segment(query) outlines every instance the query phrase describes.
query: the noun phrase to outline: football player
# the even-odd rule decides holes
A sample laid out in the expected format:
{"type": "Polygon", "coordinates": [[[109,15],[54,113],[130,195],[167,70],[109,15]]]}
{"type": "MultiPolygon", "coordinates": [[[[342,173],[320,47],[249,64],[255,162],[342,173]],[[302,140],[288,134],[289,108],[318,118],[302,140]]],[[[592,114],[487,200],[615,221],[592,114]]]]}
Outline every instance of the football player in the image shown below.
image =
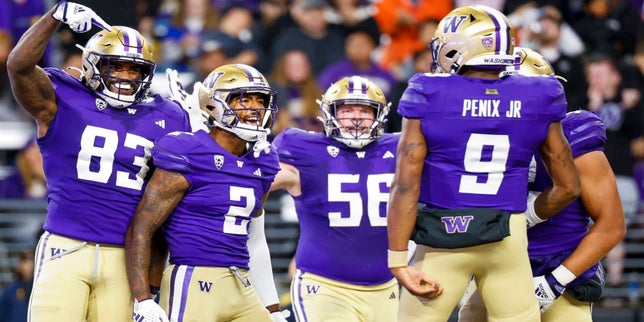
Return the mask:
{"type": "MultiPolygon", "coordinates": [[[[624,215],[616,184],[615,176],[603,152],[603,146],[606,141],[605,127],[596,114],[583,110],[568,112],[562,123],[564,133],[571,146],[575,164],[579,172],[582,187],[581,196],[553,218],[528,229],[528,249],[534,280],[535,294],[541,306],[541,322],[561,321],[592,321],[592,302],[596,302],[601,296],[604,280],[599,261],[622,239],[626,231],[624,215]],[[588,228],[590,220],[594,223],[588,228]]],[[[549,63],[542,55],[528,48],[516,48],[515,51],[520,63],[509,68],[508,74],[516,74],[532,76],[555,74],[549,63]]],[[[461,308],[459,312],[459,322],[486,322],[485,308],[479,293],[470,294],[470,297],[461,308]]],[[[551,180],[540,158],[536,155],[535,175],[530,177],[529,187],[533,194],[538,193],[551,185],[551,180]]]]}
{"type": "Polygon", "coordinates": [[[22,36],[8,58],[8,71],[14,96],[36,122],[38,143],[42,155],[49,190],[47,216],[37,249],[34,282],[29,311],[29,321],[126,321],[132,318],[132,302],[125,269],[124,237],[129,222],[143,193],[151,165],[149,152],[157,139],[170,132],[190,129],[186,113],[174,103],[159,96],[148,96],[148,89],[156,66],[150,45],[137,30],[126,27],[106,25],[89,7],[61,0],[22,36]],[[76,79],[62,70],[37,66],[49,41],[62,21],[76,32],[88,32],[94,21],[104,29],[93,36],[82,49],[81,79],[76,79]]]}
{"type": "Polygon", "coordinates": [[[399,135],[383,133],[383,126],[390,108],[380,87],[364,77],[352,76],[336,81],[327,89],[319,102],[323,115],[324,133],[289,128],[281,132],[273,142],[279,153],[281,169],[270,190],[285,189],[294,199],[300,227],[300,236],[295,256],[296,272],[291,285],[291,296],[293,311],[297,321],[351,321],[388,322],[396,320],[398,301],[398,286],[386,264],[386,206],[395,165],[395,150],[399,135]]]}
{"type": "Polygon", "coordinates": [[[543,218],[549,218],[578,197],[580,190],[579,178],[571,156],[570,147],[562,133],[560,121],[564,118],[567,105],[561,84],[553,77],[509,77],[501,79],[498,74],[514,62],[514,28],[501,12],[485,6],[458,7],[440,21],[430,46],[434,59],[431,74],[417,74],[411,78],[398,106],[398,112],[404,117],[402,134],[398,145],[396,174],[392,185],[388,216],[389,254],[388,265],[402,286],[398,321],[446,321],[458,303],[473,274],[492,321],[540,321],[539,306],[534,296],[532,278],[527,251],[526,222],[526,196],[529,166],[534,150],[538,151],[553,179],[553,187],[545,190],[535,201],[534,210],[543,218]],[[410,238],[417,243],[413,266],[407,266],[407,245],[410,238]],[[441,283],[443,292],[425,280],[430,275],[441,283]],[[423,211],[417,212],[417,201],[424,205],[423,211]]]}
{"type": "MultiPolygon", "coordinates": [[[[175,132],[159,140],[151,152],[156,168],[132,220],[126,240],[128,278],[137,304],[156,305],[148,288],[148,280],[153,232],[161,228],[170,250],[169,266],[164,270],[160,293],[160,305],[168,314],[171,321],[274,321],[249,281],[249,250],[247,246],[251,221],[263,214],[262,206],[272,182],[279,169],[277,153],[264,140],[270,131],[277,110],[273,91],[264,76],[254,68],[246,65],[236,64],[219,66],[209,74],[198,91],[199,105],[208,115],[209,132],[175,132]]],[[[146,319],[156,320],[157,316],[151,311],[144,311],[146,319]]]]}

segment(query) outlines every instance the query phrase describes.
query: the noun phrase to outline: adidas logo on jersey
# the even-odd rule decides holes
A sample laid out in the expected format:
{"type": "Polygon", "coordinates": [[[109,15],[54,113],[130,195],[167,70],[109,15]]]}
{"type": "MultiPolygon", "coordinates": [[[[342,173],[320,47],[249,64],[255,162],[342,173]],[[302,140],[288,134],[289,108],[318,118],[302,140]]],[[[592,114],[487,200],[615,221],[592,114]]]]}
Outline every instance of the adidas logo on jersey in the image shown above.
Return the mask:
{"type": "Polygon", "coordinates": [[[262,175],[260,168],[258,168],[252,173],[255,175],[261,177],[262,175]]]}
{"type": "Polygon", "coordinates": [[[135,114],[137,110],[132,108],[127,108],[127,112],[132,115],[133,115],[135,114]]]}
{"type": "Polygon", "coordinates": [[[390,151],[386,151],[386,153],[384,154],[382,158],[385,159],[391,158],[395,158],[395,156],[390,151]]]}
{"type": "Polygon", "coordinates": [[[395,292],[392,292],[390,296],[389,295],[389,299],[396,299],[396,295],[395,292]]]}
{"type": "Polygon", "coordinates": [[[164,129],[165,129],[165,120],[158,120],[160,121],[156,121],[155,124],[164,129]]]}

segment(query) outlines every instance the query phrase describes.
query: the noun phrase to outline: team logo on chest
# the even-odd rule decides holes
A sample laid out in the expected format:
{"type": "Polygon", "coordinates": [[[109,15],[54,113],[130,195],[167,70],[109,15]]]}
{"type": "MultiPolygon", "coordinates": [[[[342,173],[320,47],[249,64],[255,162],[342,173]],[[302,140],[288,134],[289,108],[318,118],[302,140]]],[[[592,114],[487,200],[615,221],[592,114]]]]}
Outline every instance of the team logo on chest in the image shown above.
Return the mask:
{"type": "Polygon", "coordinates": [[[99,111],[103,110],[104,109],[108,106],[107,102],[99,98],[96,98],[95,103],[96,106],[99,111]]]}
{"type": "Polygon", "coordinates": [[[328,152],[330,156],[334,157],[334,158],[338,156],[339,152],[339,149],[337,147],[333,146],[327,146],[327,152],[328,152]]]}
{"type": "Polygon", "coordinates": [[[356,153],[357,157],[361,159],[365,158],[366,152],[364,151],[356,151],[356,153]]]}
{"type": "Polygon", "coordinates": [[[224,161],[224,157],[221,155],[217,154],[215,155],[214,156],[214,163],[217,169],[221,169],[223,167],[224,161]]]}

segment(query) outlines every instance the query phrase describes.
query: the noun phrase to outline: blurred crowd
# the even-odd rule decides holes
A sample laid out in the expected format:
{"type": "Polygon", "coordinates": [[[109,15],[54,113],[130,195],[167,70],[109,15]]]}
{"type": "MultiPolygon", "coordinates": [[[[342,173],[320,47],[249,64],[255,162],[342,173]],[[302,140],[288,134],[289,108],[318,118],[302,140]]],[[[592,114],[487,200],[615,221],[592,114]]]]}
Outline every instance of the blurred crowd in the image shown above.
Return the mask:
{"type": "MultiPolygon", "coordinates": [[[[361,75],[375,82],[393,104],[387,127],[388,132],[400,131],[400,118],[396,111],[396,106],[408,79],[415,73],[428,72],[432,58],[427,46],[440,19],[455,7],[473,4],[484,4],[506,13],[516,28],[518,45],[535,49],[549,59],[556,73],[563,78],[569,110],[587,109],[598,114],[606,125],[608,139],[605,152],[616,176],[627,219],[633,222],[644,201],[644,68],[644,5],[642,0],[570,0],[566,1],[486,0],[210,0],[78,0],[93,9],[110,24],[137,28],[154,46],[157,68],[152,90],[163,95],[167,90],[165,68],[177,69],[185,85],[202,79],[217,66],[230,63],[242,63],[254,66],[267,77],[278,92],[279,115],[272,135],[289,126],[321,132],[320,111],[316,99],[320,98],[323,89],[343,76],[361,75]]],[[[0,122],[22,122],[31,125],[32,121],[13,99],[6,73],[7,56],[14,43],[30,25],[52,5],[52,0],[0,1],[0,122]]],[[[67,67],[69,72],[79,76],[77,69],[81,67],[81,51],[76,45],[83,45],[95,31],[77,35],[62,24],[41,65],[67,67]]],[[[43,180],[24,161],[39,158],[24,157],[34,144],[15,152],[23,161],[5,165],[16,169],[7,178],[21,181],[25,192],[0,197],[43,197],[43,180]]],[[[621,284],[620,268],[623,248],[614,253],[614,268],[608,258],[609,283],[621,284]]]]}
{"type": "MultiPolygon", "coordinates": [[[[280,107],[286,120],[281,120],[277,130],[287,126],[296,126],[314,130],[319,129],[315,99],[320,96],[321,90],[342,76],[359,75],[367,77],[380,86],[391,101],[397,101],[408,78],[416,72],[428,71],[429,67],[426,51],[438,21],[454,7],[478,3],[499,9],[510,17],[517,31],[520,46],[533,48],[547,57],[558,74],[568,80],[565,84],[570,110],[588,108],[601,114],[606,101],[618,103],[625,114],[641,103],[644,64],[644,26],[641,0],[574,0],[564,1],[488,0],[484,1],[450,0],[208,0],[118,0],[109,2],[87,0],[79,2],[92,8],[113,25],[123,25],[136,28],[153,43],[158,65],[154,90],[165,94],[164,69],[175,68],[187,84],[203,78],[216,67],[228,63],[242,63],[254,66],[269,77],[280,92],[280,107]]],[[[0,8],[0,63],[4,62],[12,45],[37,17],[50,7],[47,0],[3,1],[0,8]]],[[[75,34],[63,25],[42,64],[47,65],[81,67],[80,50],[75,44],[83,45],[93,33],[75,34]]],[[[12,99],[6,74],[3,70],[0,85],[0,121],[29,120],[12,99]]],[[[393,120],[389,131],[396,131],[400,126],[393,120]]]]}

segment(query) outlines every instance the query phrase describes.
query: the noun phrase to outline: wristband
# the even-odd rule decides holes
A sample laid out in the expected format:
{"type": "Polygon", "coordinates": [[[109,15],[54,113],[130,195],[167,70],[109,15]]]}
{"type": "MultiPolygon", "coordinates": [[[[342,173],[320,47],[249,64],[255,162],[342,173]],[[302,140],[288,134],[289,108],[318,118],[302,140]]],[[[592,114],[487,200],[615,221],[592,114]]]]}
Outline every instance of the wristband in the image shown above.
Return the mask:
{"type": "Polygon", "coordinates": [[[528,228],[530,228],[540,223],[544,223],[547,219],[543,219],[538,216],[534,208],[534,204],[538,195],[538,194],[534,195],[531,191],[529,197],[528,195],[527,203],[527,207],[525,212],[525,216],[528,224],[528,228]]]}
{"type": "Polygon", "coordinates": [[[565,287],[566,286],[574,280],[576,279],[576,276],[571,272],[563,265],[559,265],[556,269],[554,269],[551,273],[556,280],[563,286],[565,287]]]}
{"type": "Polygon", "coordinates": [[[159,293],[160,289],[160,287],[155,287],[157,286],[150,285],[150,291],[151,295],[155,296],[159,293]]]}
{"type": "Polygon", "coordinates": [[[405,267],[408,266],[407,258],[408,256],[408,250],[394,251],[396,250],[389,250],[387,251],[388,257],[388,267],[391,268],[405,267]]]}

